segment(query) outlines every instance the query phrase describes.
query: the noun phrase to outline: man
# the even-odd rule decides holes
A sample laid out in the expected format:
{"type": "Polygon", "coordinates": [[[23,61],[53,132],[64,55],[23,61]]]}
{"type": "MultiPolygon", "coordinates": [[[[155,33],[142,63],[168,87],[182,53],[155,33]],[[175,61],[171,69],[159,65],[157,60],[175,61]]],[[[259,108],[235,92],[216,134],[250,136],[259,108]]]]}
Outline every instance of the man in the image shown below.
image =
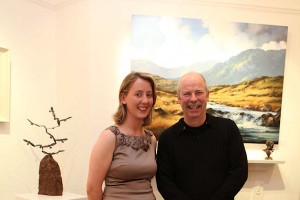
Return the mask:
{"type": "Polygon", "coordinates": [[[236,125],[232,120],[223,118],[215,117],[206,113],[206,105],[209,98],[209,92],[208,87],[204,78],[201,74],[194,72],[189,72],[181,77],[178,84],[177,96],[183,112],[183,118],[162,133],[159,139],[157,157],[158,170],[156,176],[157,185],[159,191],[165,200],[233,200],[235,196],[243,186],[247,179],[248,175],[248,166],[247,157],[242,138],[236,125]]]}

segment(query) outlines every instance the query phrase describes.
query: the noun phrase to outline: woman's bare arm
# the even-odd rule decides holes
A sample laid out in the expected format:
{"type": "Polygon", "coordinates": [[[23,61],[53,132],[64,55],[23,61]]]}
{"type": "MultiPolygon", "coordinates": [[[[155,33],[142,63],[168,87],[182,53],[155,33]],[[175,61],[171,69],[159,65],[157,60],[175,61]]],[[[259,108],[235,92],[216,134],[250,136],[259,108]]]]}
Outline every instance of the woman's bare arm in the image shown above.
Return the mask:
{"type": "Polygon", "coordinates": [[[90,160],[89,167],[87,183],[86,189],[87,189],[88,200],[102,200],[103,196],[102,185],[112,160],[113,154],[115,147],[115,135],[109,130],[104,130],[100,135],[98,139],[94,145],[90,156],[90,160]]]}

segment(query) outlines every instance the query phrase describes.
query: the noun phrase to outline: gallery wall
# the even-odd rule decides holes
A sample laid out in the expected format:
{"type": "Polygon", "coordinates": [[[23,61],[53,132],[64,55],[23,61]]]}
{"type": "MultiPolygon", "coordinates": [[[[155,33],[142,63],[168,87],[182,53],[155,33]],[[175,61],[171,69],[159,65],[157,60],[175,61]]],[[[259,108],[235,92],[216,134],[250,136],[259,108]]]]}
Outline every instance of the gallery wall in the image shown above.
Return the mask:
{"type": "Polygon", "coordinates": [[[49,106],[56,104],[56,81],[55,48],[55,12],[24,0],[0,0],[0,47],[9,49],[11,63],[10,122],[6,123],[0,122],[0,200],[13,200],[16,193],[22,193],[36,190],[38,177],[38,168],[39,162],[43,155],[38,151],[29,148],[22,139],[28,139],[35,141],[44,142],[38,129],[31,126],[27,119],[43,123],[47,122],[49,106]]]}
{"type": "MultiPolygon", "coordinates": [[[[271,6],[265,2],[244,0],[240,1],[234,0],[228,1],[170,0],[73,0],[62,6],[49,8],[36,3],[32,0],[0,0],[0,47],[11,49],[11,116],[10,123],[0,123],[0,199],[13,200],[15,194],[37,192],[39,162],[44,155],[37,149],[26,145],[22,140],[26,138],[35,141],[46,141],[42,132],[29,124],[27,118],[39,123],[52,124],[48,111],[50,106],[54,107],[59,117],[73,116],[57,130],[62,137],[67,137],[68,141],[59,146],[66,151],[54,156],[61,168],[64,186],[64,191],[81,194],[85,194],[85,186],[88,168],[89,154],[94,143],[103,129],[112,124],[111,116],[116,109],[118,101],[117,96],[119,85],[124,76],[130,71],[130,41],[131,15],[136,14],[161,15],[165,16],[195,18],[208,18],[238,22],[255,23],[289,26],[288,38],[279,145],[274,153],[284,160],[285,164],[249,164],[249,176],[248,180],[236,199],[248,200],[253,199],[253,188],[260,183],[264,189],[264,199],[282,200],[283,199],[298,200],[300,191],[300,173],[297,169],[300,164],[300,159],[296,152],[300,152],[297,114],[300,110],[297,87],[300,83],[298,77],[300,73],[300,38],[300,5],[296,0],[290,0],[285,2],[273,1],[271,6]]],[[[252,150],[261,147],[251,146],[252,150]]],[[[156,189],[157,198],[161,199],[156,189]]]]}

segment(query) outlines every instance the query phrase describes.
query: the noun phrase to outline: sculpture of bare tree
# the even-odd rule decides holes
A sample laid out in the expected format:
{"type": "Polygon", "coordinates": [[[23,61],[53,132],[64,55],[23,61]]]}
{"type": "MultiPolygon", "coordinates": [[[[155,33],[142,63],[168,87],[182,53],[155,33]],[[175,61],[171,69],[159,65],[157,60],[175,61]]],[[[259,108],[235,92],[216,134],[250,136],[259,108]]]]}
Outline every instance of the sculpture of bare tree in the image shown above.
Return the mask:
{"type": "Polygon", "coordinates": [[[34,147],[38,147],[41,148],[41,149],[44,154],[51,155],[57,154],[64,151],[65,150],[59,150],[56,152],[50,152],[45,149],[52,149],[52,147],[56,145],[58,142],[65,143],[63,142],[67,140],[67,138],[57,139],[54,137],[55,136],[48,131],[60,127],[61,122],[64,122],[73,117],[69,117],[62,119],[57,118],[54,111],[53,107],[51,107],[49,111],[50,112],[52,113],[53,119],[54,120],[56,121],[57,125],[58,126],[48,127],[44,126],[46,125],[40,125],[31,121],[32,120],[26,119],[29,121],[31,125],[44,128],[45,132],[45,133],[49,135],[53,142],[49,144],[45,145],[39,144],[35,144],[28,140],[24,139],[23,140],[28,144],[26,145],[30,145],[34,147]]]}

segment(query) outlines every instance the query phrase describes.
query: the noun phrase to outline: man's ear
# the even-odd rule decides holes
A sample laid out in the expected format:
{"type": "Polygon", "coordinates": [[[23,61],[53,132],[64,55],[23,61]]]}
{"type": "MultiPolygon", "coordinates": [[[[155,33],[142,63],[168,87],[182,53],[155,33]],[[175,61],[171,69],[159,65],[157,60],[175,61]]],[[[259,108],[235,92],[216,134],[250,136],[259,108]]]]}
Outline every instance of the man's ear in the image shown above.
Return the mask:
{"type": "Polygon", "coordinates": [[[177,94],[178,103],[181,104],[181,98],[179,94],[177,94]]]}

